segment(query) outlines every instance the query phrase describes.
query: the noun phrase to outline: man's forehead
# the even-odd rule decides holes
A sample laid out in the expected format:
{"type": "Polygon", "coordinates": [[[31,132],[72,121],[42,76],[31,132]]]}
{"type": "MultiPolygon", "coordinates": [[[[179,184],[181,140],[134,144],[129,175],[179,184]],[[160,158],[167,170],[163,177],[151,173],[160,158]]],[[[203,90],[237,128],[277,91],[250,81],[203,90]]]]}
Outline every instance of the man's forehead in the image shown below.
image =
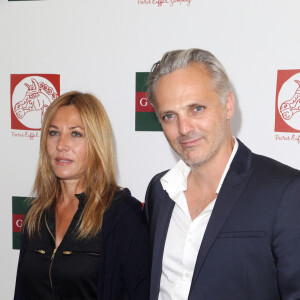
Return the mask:
{"type": "Polygon", "coordinates": [[[184,88],[193,84],[196,86],[198,85],[204,85],[208,88],[214,88],[213,80],[212,80],[210,75],[206,68],[203,64],[197,63],[191,63],[186,67],[177,69],[168,74],[166,74],[159,78],[156,85],[155,93],[157,97],[157,90],[161,91],[162,87],[170,89],[173,85],[174,88],[180,86],[184,88]]]}
{"type": "Polygon", "coordinates": [[[213,81],[209,72],[206,66],[201,63],[191,62],[193,63],[189,63],[186,67],[176,69],[171,72],[160,77],[157,82],[156,87],[159,86],[162,81],[167,82],[171,79],[176,79],[177,77],[180,79],[178,83],[184,83],[183,79],[185,78],[183,77],[196,77],[200,80],[205,80],[213,85],[213,81]]]}

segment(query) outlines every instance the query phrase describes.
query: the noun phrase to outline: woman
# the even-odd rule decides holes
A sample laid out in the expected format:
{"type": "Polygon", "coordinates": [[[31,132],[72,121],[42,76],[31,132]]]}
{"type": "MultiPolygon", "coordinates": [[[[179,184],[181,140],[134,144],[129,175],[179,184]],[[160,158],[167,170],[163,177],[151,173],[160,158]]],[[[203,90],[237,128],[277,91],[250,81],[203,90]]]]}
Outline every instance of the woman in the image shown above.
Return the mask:
{"type": "Polygon", "coordinates": [[[103,106],[93,95],[71,92],[61,96],[51,104],[44,115],[41,133],[39,162],[33,192],[36,196],[31,205],[23,221],[20,254],[14,299],[36,299],[40,300],[57,299],[102,299],[147,299],[149,278],[149,250],[146,226],[139,201],[132,197],[128,189],[122,189],[117,186],[114,170],[115,156],[113,146],[113,137],[110,122],[103,106]]]}

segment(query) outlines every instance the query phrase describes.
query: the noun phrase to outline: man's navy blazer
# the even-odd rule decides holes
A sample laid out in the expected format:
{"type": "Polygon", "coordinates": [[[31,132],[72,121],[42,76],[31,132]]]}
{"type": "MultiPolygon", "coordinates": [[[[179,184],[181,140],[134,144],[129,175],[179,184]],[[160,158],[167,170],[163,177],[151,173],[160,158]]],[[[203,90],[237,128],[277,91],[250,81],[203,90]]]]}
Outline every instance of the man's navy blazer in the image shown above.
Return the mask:
{"type": "MultiPolygon", "coordinates": [[[[188,299],[193,300],[293,300],[300,299],[300,172],[269,158],[254,154],[243,144],[239,140],[239,147],[223,183],[206,230],[197,258],[188,299]]],[[[158,299],[164,247],[169,224],[173,209],[175,204],[161,186],[160,179],[166,171],[155,176],[149,184],[145,201],[145,211],[148,221],[152,251],[152,267],[150,300],[158,299]]]]}

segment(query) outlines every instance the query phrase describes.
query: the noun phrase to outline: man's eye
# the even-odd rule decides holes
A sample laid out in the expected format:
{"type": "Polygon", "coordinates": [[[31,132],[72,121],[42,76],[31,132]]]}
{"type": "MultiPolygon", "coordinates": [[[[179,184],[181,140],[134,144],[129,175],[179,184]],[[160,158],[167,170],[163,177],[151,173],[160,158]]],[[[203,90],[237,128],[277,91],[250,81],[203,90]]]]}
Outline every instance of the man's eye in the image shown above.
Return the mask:
{"type": "Polygon", "coordinates": [[[74,131],[73,133],[72,131],[72,136],[77,137],[82,137],[83,136],[82,133],[78,132],[79,131],[74,131]]]}
{"type": "Polygon", "coordinates": [[[58,131],[54,130],[50,130],[49,133],[50,136],[55,136],[59,135],[58,131]]]}
{"type": "Polygon", "coordinates": [[[200,111],[204,109],[204,106],[198,105],[200,106],[196,106],[194,109],[194,111],[200,111]]]}
{"type": "Polygon", "coordinates": [[[162,119],[166,121],[167,121],[173,118],[173,114],[167,114],[162,117],[162,119]]]}

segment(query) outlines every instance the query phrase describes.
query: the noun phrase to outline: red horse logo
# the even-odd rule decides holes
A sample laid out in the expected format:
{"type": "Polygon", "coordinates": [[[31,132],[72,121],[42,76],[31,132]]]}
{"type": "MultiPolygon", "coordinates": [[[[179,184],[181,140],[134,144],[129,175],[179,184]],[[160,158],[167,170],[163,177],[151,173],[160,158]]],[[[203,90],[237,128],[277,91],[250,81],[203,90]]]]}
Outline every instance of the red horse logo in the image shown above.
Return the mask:
{"type": "Polygon", "coordinates": [[[24,84],[27,88],[27,91],[25,95],[24,99],[16,103],[14,107],[14,112],[18,119],[22,119],[25,115],[27,113],[34,111],[41,111],[41,118],[42,118],[46,110],[53,100],[58,97],[57,93],[48,85],[41,81],[39,82],[35,79],[31,77],[32,85],[26,83],[24,84]]]}
{"type": "Polygon", "coordinates": [[[298,87],[295,92],[294,96],[290,99],[282,103],[280,107],[280,112],[282,116],[285,120],[289,120],[298,112],[300,112],[300,82],[299,80],[295,80],[295,81],[298,85],[298,87]]]}

